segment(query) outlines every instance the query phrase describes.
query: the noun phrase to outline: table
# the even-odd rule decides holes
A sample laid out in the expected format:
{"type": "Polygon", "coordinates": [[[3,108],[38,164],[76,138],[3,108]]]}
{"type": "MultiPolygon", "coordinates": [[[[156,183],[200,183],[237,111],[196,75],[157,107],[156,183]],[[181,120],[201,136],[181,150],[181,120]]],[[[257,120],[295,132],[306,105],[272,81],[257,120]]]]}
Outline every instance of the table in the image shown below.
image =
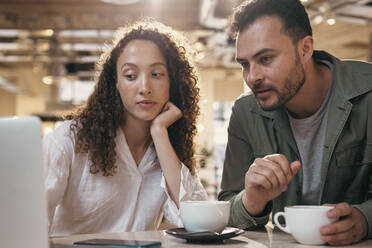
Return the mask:
{"type": "MultiPolygon", "coordinates": [[[[202,244],[188,243],[185,240],[176,238],[167,234],[164,230],[155,231],[133,232],[114,233],[106,234],[93,234],[75,235],[67,237],[53,238],[51,243],[62,244],[71,244],[76,241],[97,238],[122,239],[139,240],[161,241],[162,245],[161,247],[174,248],[194,248],[203,247],[238,248],[275,248],[294,248],[292,247],[303,248],[307,247],[316,248],[326,247],[330,248],[330,246],[310,246],[297,243],[295,241],[289,234],[283,232],[278,229],[268,225],[264,229],[257,231],[247,231],[242,235],[229,239],[223,241],[223,243],[202,244]]],[[[372,240],[366,240],[364,241],[353,245],[350,247],[363,248],[372,247],[372,240]]],[[[349,247],[351,246],[344,246],[349,247]]]]}

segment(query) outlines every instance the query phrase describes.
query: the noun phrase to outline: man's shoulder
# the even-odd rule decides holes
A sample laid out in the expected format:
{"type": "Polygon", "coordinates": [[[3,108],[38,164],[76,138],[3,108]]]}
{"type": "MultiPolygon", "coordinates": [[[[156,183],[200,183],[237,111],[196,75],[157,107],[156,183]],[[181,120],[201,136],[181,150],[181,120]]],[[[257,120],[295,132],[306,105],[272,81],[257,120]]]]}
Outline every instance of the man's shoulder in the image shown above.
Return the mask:
{"type": "Polygon", "coordinates": [[[356,76],[364,75],[362,76],[372,77],[372,63],[364,61],[347,59],[342,59],[342,60],[324,51],[314,51],[314,58],[317,59],[330,61],[336,68],[336,72],[337,70],[341,75],[346,77],[353,76],[358,75],[356,76]]]}
{"type": "Polygon", "coordinates": [[[356,72],[371,76],[372,76],[372,63],[363,61],[355,60],[342,60],[342,64],[343,63],[352,70],[356,72]]]}
{"type": "Polygon", "coordinates": [[[349,99],[368,93],[372,93],[372,65],[371,63],[354,60],[342,60],[343,68],[343,73],[345,76],[342,81],[343,81],[340,86],[342,87],[345,94],[349,99]]]}
{"type": "Polygon", "coordinates": [[[372,92],[372,63],[362,61],[354,60],[344,60],[334,59],[335,71],[336,78],[337,82],[337,86],[345,96],[348,100],[359,96],[364,94],[372,92]]]}

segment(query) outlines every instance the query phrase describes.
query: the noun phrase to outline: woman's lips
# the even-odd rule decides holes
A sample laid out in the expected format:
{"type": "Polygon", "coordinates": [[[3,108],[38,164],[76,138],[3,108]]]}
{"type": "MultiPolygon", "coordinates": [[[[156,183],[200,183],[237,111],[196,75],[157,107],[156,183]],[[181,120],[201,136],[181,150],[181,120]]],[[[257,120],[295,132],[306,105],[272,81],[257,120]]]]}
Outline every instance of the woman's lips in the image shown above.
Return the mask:
{"type": "Polygon", "coordinates": [[[145,101],[141,101],[137,103],[140,107],[145,108],[149,108],[153,107],[156,103],[156,102],[148,100],[143,100],[145,101]]]}

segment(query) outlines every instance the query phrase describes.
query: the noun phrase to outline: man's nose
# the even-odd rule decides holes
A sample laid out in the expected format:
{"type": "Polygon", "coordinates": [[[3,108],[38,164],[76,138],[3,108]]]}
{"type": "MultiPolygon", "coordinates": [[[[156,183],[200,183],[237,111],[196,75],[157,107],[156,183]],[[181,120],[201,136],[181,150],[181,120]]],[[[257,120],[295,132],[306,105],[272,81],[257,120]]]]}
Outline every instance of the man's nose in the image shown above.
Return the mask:
{"type": "Polygon", "coordinates": [[[249,87],[251,87],[262,82],[263,76],[263,74],[261,69],[259,65],[251,64],[249,72],[246,75],[246,83],[247,83],[249,87]]]}
{"type": "Polygon", "coordinates": [[[140,94],[145,95],[151,94],[152,92],[151,87],[151,83],[149,78],[145,75],[144,74],[141,78],[140,87],[140,94]]]}

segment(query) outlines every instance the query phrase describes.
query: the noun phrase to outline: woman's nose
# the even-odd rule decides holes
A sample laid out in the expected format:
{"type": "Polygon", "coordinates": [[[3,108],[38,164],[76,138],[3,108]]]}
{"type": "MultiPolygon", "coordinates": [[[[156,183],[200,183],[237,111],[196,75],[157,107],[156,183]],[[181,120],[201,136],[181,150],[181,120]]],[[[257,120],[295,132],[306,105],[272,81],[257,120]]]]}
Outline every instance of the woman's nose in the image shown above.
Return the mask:
{"type": "Polygon", "coordinates": [[[148,77],[144,75],[145,76],[142,76],[140,84],[140,94],[145,95],[151,94],[152,93],[150,81],[148,77]]]}

